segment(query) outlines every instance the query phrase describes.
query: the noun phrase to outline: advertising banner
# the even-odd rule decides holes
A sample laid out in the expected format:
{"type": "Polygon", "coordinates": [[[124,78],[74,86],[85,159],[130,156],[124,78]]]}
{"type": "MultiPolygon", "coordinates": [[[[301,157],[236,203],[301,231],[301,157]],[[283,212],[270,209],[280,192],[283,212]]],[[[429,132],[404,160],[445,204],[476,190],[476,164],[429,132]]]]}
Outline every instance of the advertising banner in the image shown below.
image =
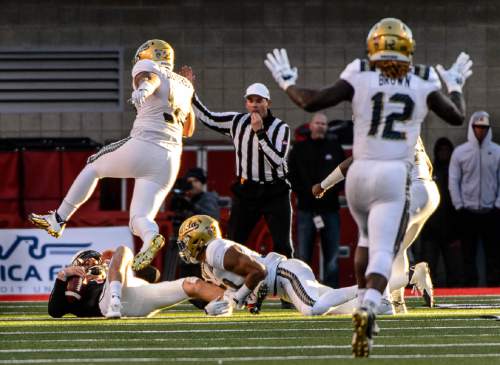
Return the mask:
{"type": "Polygon", "coordinates": [[[133,250],[133,237],[128,227],[124,227],[70,228],[65,230],[63,236],[57,239],[52,237],[40,229],[0,229],[0,300],[7,300],[24,296],[42,298],[50,294],[56,276],[59,270],[68,264],[74,254],[81,250],[92,249],[101,252],[106,249],[112,249],[124,244],[133,250]]]}

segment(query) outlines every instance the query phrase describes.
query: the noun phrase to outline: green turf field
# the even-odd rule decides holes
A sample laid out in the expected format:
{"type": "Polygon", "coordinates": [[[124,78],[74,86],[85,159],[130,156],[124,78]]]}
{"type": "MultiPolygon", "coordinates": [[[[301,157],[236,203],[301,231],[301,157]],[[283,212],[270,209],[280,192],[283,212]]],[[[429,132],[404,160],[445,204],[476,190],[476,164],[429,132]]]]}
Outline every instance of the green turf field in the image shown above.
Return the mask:
{"type": "Polygon", "coordinates": [[[182,305],[164,311],[149,319],[125,319],[117,320],[68,318],[55,320],[47,316],[45,303],[0,302],[0,364],[87,363],[159,364],[164,363],[197,364],[337,364],[360,362],[379,364],[500,364],[500,321],[481,318],[481,315],[500,314],[500,296],[482,296],[478,297],[449,297],[437,298],[437,303],[472,304],[499,307],[491,309],[424,309],[419,298],[408,300],[411,314],[396,316],[380,316],[378,322],[382,332],[375,338],[375,346],[370,359],[352,359],[350,344],[352,331],[350,316],[304,317],[291,310],[281,310],[277,302],[268,302],[260,315],[253,316],[240,311],[230,318],[208,318],[189,304],[182,305]]]}

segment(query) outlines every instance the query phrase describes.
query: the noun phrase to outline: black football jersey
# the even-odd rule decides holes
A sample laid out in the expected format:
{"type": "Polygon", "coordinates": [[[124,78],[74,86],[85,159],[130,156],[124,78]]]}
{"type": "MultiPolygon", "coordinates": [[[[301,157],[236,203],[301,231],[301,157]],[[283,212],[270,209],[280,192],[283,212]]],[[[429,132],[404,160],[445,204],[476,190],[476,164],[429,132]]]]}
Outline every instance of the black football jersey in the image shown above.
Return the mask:
{"type": "Polygon", "coordinates": [[[78,317],[102,317],[103,315],[100,310],[99,303],[104,286],[104,283],[90,282],[85,288],[81,299],[71,303],[67,301],[65,294],[67,282],[57,279],[56,279],[48,304],[48,311],[49,315],[55,318],[59,318],[67,314],[73,314],[78,317]]]}

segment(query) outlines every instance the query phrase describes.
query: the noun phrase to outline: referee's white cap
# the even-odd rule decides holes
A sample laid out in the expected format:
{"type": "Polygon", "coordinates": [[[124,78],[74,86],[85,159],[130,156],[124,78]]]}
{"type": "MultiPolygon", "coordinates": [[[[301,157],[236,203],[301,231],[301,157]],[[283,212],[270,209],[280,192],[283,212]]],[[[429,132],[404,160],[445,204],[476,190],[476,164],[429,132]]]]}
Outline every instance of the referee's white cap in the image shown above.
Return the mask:
{"type": "Polygon", "coordinates": [[[268,89],[264,84],[260,83],[255,83],[250,85],[247,89],[244,97],[246,98],[251,95],[257,95],[267,99],[270,100],[270,93],[268,89]]]}

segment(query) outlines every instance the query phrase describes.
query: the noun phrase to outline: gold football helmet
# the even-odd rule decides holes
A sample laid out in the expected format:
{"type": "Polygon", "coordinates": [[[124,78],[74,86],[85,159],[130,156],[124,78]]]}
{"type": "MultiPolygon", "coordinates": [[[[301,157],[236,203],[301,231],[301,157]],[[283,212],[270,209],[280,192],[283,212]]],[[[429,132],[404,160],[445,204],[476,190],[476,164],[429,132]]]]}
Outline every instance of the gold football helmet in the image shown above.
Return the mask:
{"type": "Polygon", "coordinates": [[[387,77],[398,78],[404,76],[409,70],[415,48],[415,42],[413,38],[411,29],[399,19],[393,18],[384,18],[374,25],[370,31],[367,38],[367,49],[368,57],[371,63],[382,71],[387,77]]]}
{"type": "Polygon", "coordinates": [[[177,243],[179,247],[179,255],[186,263],[199,263],[199,256],[210,241],[216,238],[220,238],[221,234],[218,222],[210,216],[204,215],[195,215],[185,220],[180,227],[177,243]]]}
{"type": "Polygon", "coordinates": [[[154,40],[149,40],[142,44],[137,50],[134,57],[133,62],[134,64],[140,60],[144,59],[148,59],[154,61],[160,65],[172,70],[174,66],[174,51],[170,44],[162,40],[156,39],[152,39],[154,40]]]}

